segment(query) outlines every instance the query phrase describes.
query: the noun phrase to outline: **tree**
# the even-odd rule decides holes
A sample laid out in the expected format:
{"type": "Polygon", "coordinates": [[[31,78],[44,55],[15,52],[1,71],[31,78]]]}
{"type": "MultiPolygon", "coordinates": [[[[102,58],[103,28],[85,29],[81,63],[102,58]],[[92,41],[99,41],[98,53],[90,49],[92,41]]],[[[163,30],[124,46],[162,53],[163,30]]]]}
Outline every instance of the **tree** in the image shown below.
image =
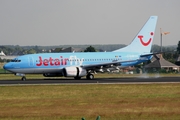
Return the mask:
{"type": "Polygon", "coordinates": [[[34,48],[34,50],[37,52],[35,53],[39,53],[43,51],[40,49],[38,49],[40,48],[36,45],[34,48]]]}
{"type": "Polygon", "coordinates": [[[179,40],[177,50],[178,54],[180,54],[180,42],[179,40]]]}
{"type": "Polygon", "coordinates": [[[37,52],[33,49],[31,49],[27,51],[27,54],[35,54],[37,52]]]}
{"type": "Polygon", "coordinates": [[[91,46],[87,47],[84,51],[85,52],[97,52],[95,48],[91,46]]]}
{"type": "Polygon", "coordinates": [[[52,50],[52,52],[57,53],[61,52],[62,50],[62,48],[54,48],[56,49],[52,50]]]}

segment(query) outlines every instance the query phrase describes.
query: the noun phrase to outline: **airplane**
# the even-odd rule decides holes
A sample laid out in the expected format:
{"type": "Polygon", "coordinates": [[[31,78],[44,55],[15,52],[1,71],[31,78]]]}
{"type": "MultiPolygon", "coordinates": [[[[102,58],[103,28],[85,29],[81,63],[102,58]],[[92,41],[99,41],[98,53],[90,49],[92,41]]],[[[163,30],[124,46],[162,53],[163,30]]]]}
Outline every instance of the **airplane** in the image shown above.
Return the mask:
{"type": "Polygon", "coordinates": [[[123,67],[132,66],[150,60],[152,57],[153,53],[151,53],[151,49],[157,21],[158,17],[156,16],[150,16],[150,17],[140,31],[129,45],[123,48],[110,52],[87,52],[59,53],[49,53],[29,54],[20,56],[13,59],[8,63],[6,63],[3,67],[4,69],[13,73],[18,76],[21,76],[23,81],[27,80],[25,74],[42,74],[46,77],[59,77],[57,76],[66,77],[74,77],[74,79],[82,79],[80,78],[86,76],[87,79],[94,79],[94,74],[97,71],[106,70],[107,72],[109,68],[117,69],[121,67],[123,67]]]}

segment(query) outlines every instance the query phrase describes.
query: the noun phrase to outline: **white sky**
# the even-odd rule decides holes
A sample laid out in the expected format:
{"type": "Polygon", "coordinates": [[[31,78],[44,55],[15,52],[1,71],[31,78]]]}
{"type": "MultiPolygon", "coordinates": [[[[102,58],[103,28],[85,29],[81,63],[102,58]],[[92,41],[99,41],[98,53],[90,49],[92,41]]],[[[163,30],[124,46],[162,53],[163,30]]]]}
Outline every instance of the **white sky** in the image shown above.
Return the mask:
{"type": "Polygon", "coordinates": [[[38,45],[42,46],[57,45],[62,45],[105,44],[129,44],[147,20],[151,15],[158,15],[158,21],[155,36],[153,43],[154,44],[160,45],[160,28],[162,28],[164,32],[169,32],[171,33],[163,37],[163,46],[170,45],[177,45],[180,40],[180,0],[0,0],[0,45],[38,45]]]}

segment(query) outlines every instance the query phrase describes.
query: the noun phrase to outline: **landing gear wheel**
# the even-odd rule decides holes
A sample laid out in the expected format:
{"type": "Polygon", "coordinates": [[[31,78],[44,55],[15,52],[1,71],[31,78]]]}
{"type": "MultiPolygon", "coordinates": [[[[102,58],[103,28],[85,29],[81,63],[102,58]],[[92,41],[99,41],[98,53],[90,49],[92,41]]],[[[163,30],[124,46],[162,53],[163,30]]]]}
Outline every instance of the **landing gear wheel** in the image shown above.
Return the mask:
{"type": "Polygon", "coordinates": [[[26,81],[26,77],[24,75],[21,79],[22,81],[26,81]]]}
{"type": "Polygon", "coordinates": [[[94,75],[90,73],[91,74],[89,74],[85,77],[90,80],[94,79],[94,75]]]}
{"type": "Polygon", "coordinates": [[[75,80],[77,80],[81,79],[81,77],[74,77],[75,80]]]}

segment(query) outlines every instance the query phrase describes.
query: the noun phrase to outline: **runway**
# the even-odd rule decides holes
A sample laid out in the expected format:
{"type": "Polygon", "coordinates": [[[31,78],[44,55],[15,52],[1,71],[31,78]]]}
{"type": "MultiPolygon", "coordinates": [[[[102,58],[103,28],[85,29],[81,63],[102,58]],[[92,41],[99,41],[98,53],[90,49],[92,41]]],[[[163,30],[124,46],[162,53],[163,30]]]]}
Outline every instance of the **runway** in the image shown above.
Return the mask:
{"type": "Polygon", "coordinates": [[[133,78],[98,78],[91,80],[83,79],[79,80],[69,79],[39,79],[35,80],[33,79],[29,79],[25,81],[17,80],[0,80],[0,85],[35,85],[56,84],[146,84],[163,83],[180,83],[180,77],[162,77],[154,78],[156,77],[142,78],[135,77],[133,78]]]}

